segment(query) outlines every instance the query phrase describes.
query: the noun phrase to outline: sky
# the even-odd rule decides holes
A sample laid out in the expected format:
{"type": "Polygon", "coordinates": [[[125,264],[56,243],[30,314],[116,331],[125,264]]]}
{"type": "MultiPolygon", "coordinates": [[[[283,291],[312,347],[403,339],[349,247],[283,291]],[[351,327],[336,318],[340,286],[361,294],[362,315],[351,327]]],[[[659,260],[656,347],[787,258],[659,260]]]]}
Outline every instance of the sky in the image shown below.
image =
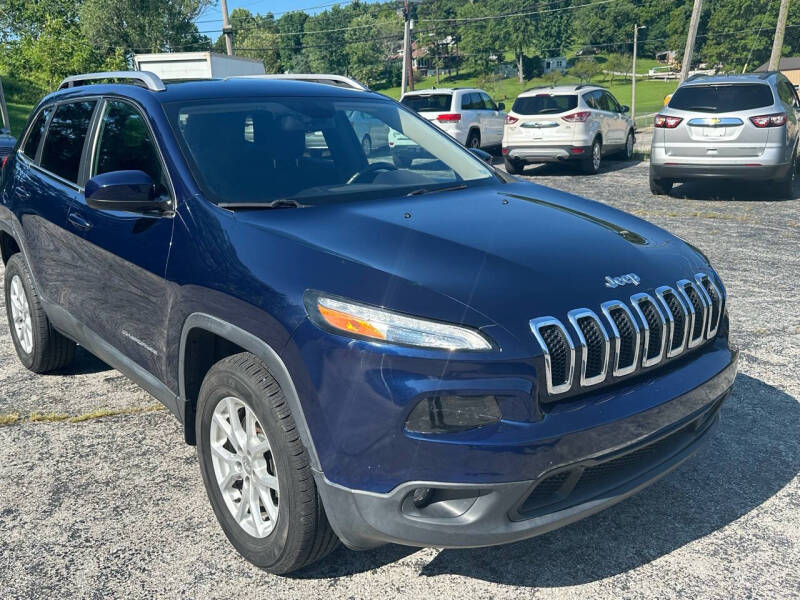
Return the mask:
{"type": "MultiPolygon", "coordinates": [[[[345,5],[350,1],[348,0],[227,0],[229,14],[236,8],[243,8],[255,13],[262,14],[270,11],[278,17],[281,13],[293,10],[304,10],[311,15],[329,8],[334,4],[345,5]]],[[[222,20],[220,2],[217,0],[216,4],[209,7],[195,20],[198,30],[214,40],[221,34],[222,20]]],[[[378,0],[360,0],[365,3],[373,3],[378,0]]]]}

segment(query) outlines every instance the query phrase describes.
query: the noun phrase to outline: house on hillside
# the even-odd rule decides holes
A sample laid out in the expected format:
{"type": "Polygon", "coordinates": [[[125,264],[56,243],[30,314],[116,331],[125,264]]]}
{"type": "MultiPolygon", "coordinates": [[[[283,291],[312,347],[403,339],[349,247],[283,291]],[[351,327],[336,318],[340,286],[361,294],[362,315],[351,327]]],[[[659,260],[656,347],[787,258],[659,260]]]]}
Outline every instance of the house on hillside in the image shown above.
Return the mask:
{"type": "MultiPolygon", "coordinates": [[[[778,70],[789,79],[792,84],[796,86],[800,86],[800,56],[780,58],[778,70]]],[[[754,71],[759,72],[764,72],[768,71],[768,63],[764,63],[754,71]]]]}
{"type": "Polygon", "coordinates": [[[542,70],[544,74],[554,71],[561,71],[563,74],[567,69],[567,58],[562,56],[557,57],[550,57],[542,59],[542,70]]]}

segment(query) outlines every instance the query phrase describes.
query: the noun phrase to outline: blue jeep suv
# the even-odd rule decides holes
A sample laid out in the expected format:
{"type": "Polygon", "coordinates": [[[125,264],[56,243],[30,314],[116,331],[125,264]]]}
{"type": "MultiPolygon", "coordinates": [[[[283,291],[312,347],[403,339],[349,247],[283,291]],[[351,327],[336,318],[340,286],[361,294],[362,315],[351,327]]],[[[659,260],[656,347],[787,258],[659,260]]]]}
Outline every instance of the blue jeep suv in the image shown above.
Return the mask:
{"type": "Polygon", "coordinates": [[[651,224],[605,205],[516,179],[496,170],[400,104],[375,93],[296,81],[238,79],[165,84],[150,73],[76,75],[41,101],[2,172],[0,242],[5,270],[5,299],[13,341],[22,364],[38,374],[66,367],[79,343],[162,401],[184,427],[186,442],[197,445],[201,473],[215,514],[231,543],[247,559],[271,572],[286,573],[322,558],[341,542],[355,550],[391,542],[416,546],[473,547],[521,540],[573,522],[634,494],[680,464],[709,437],[734,380],[737,352],[729,346],[725,288],[701,251],[651,224]],[[358,113],[420,146],[411,164],[394,165],[390,154],[366,153],[351,124],[358,113]]]}

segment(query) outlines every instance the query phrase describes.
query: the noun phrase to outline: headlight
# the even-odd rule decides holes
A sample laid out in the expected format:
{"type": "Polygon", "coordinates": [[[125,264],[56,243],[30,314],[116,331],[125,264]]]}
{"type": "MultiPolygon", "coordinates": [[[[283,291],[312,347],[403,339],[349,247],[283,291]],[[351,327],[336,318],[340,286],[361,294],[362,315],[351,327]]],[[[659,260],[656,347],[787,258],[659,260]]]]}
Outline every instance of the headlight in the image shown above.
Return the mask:
{"type": "Polygon", "coordinates": [[[488,350],[492,348],[491,344],[480,332],[464,327],[411,317],[380,308],[313,293],[306,293],[306,309],[311,320],[322,328],[350,337],[373,340],[404,345],[451,350],[488,350]]]}

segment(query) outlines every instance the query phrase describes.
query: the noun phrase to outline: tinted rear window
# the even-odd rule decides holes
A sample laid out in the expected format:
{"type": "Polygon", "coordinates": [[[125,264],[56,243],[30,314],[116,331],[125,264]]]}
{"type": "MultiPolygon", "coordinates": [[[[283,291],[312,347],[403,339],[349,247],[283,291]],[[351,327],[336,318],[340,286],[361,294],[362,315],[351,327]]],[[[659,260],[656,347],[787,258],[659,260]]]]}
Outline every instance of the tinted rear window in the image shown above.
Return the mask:
{"type": "Polygon", "coordinates": [[[96,101],[86,101],[59,105],[51,120],[42,150],[41,167],[71,182],[77,182],[81,155],[90,120],[95,106],[96,101]]]}
{"type": "Polygon", "coordinates": [[[534,96],[518,97],[513,104],[512,111],[518,114],[525,115],[555,114],[565,112],[577,108],[578,99],[577,95],[561,95],[539,94],[534,96]]]}
{"type": "Polygon", "coordinates": [[[450,110],[452,97],[450,94],[432,94],[434,95],[416,96],[408,96],[402,99],[402,104],[417,112],[444,112],[450,110]]]}
{"type": "Polygon", "coordinates": [[[749,110],[771,106],[775,101],[770,87],[764,84],[734,84],[732,85],[696,85],[679,88],[675,93],[669,103],[669,107],[680,110],[711,113],[722,113],[749,110]]]}
{"type": "Polygon", "coordinates": [[[52,107],[46,107],[41,111],[32,125],[23,149],[23,153],[31,159],[35,159],[37,150],[40,142],[43,135],[47,120],[52,111],[52,107]]]}

